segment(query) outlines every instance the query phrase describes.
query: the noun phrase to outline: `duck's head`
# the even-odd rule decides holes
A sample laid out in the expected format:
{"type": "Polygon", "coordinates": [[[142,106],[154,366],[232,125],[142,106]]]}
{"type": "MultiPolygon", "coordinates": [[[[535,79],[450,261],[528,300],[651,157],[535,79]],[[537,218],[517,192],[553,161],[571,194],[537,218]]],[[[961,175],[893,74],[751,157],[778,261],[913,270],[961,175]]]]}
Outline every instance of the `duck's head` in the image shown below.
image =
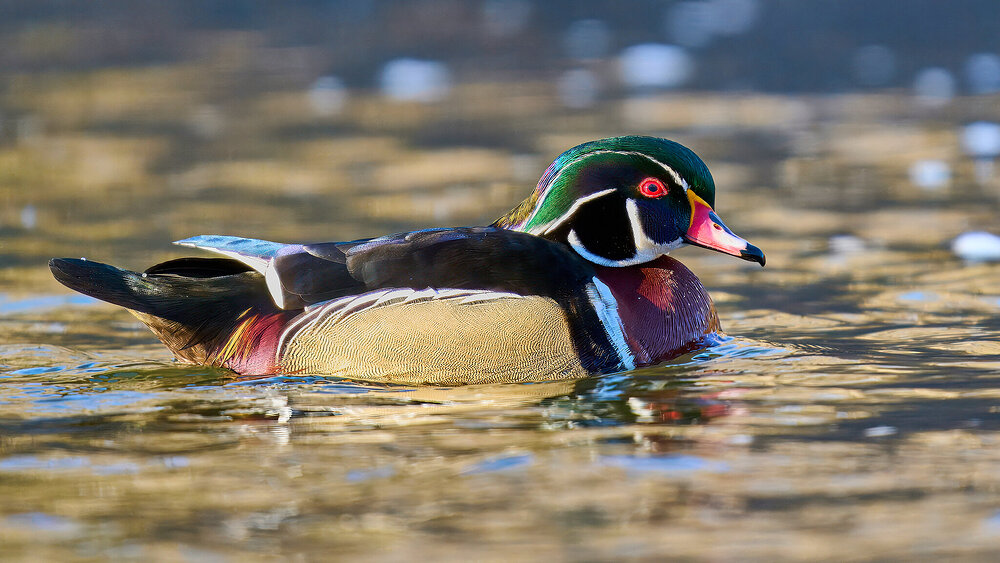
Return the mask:
{"type": "Polygon", "coordinates": [[[584,143],[566,151],[549,166],[531,196],[515,209],[497,221],[495,225],[566,243],[587,260],[603,266],[627,266],[649,262],[686,243],[732,255],[764,265],[765,257],[761,250],[733,233],[714,212],[715,186],[709,169],[693,151],[675,142],[655,137],[623,136],[584,143]]]}

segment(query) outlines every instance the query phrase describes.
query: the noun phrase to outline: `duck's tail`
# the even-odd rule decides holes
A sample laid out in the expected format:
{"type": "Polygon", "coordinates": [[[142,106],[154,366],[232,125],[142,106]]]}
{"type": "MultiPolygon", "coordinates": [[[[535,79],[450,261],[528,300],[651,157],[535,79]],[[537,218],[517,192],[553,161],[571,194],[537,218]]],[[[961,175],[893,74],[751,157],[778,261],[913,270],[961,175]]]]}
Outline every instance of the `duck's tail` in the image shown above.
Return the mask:
{"type": "Polygon", "coordinates": [[[60,258],[51,260],[49,266],[55,278],[71,289],[127,309],[149,327],[177,358],[185,362],[229,368],[242,374],[269,374],[277,371],[275,351],[282,329],[299,311],[284,311],[275,306],[266,288],[264,276],[235,260],[207,258],[184,258],[159,264],[142,273],[135,272],[92,261],[60,258]]]}

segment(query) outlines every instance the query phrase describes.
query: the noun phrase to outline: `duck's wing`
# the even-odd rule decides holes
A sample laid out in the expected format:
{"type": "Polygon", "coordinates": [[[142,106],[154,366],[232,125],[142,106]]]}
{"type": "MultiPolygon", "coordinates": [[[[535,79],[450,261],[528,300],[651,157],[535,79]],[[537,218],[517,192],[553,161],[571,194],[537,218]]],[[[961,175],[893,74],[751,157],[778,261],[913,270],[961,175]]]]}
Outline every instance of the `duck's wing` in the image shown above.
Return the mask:
{"type": "Polygon", "coordinates": [[[549,297],[562,301],[590,281],[594,274],[592,267],[562,245],[529,234],[492,227],[472,227],[424,230],[358,241],[309,244],[287,244],[225,236],[199,236],[179,241],[175,244],[212,251],[242,262],[263,274],[275,304],[284,309],[295,309],[339,297],[386,288],[442,288],[497,291],[549,297]]]}
{"type": "MultiPolygon", "coordinates": [[[[553,359],[560,368],[544,369],[510,350],[513,365],[536,366],[527,371],[565,375],[566,366],[580,366],[589,373],[622,367],[626,344],[618,323],[605,330],[607,304],[592,266],[563,245],[524,233],[489,226],[418,231],[360,241],[289,245],[222,237],[196,237],[180,243],[222,254],[264,273],[272,300],[282,309],[306,309],[282,332],[278,355],[288,355],[289,366],[326,373],[337,371],[326,360],[330,342],[375,338],[389,346],[397,334],[405,349],[415,348],[414,326],[424,327],[426,349],[442,350],[442,342],[481,342],[476,330],[507,334],[498,341],[547,351],[533,355],[553,359]],[[530,318],[537,328],[535,340],[525,337],[530,318]],[[528,340],[518,345],[506,337],[515,334],[528,340]],[[376,338],[365,327],[380,325],[376,338]],[[555,353],[555,349],[572,350],[572,354],[555,353]],[[305,363],[292,362],[293,356],[305,363]]],[[[440,368],[465,365],[448,359],[440,368]]],[[[464,349],[457,345],[443,348],[464,349]]]]}
{"type": "Polygon", "coordinates": [[[555,298],[587,283],[594,275],[593,268],[563,245],[529,234],[492,227],[469,227],[418,231],[353,243],[346,251],[346,265],[352,276],[370,289],[395,287],[426,288],[448,288],[508,292],[523,295],[537,295],[555,298]]]}
{"type": "Polygon", "coordinates": [[[343,251],[338,250],[337,245],[351,245],[357,243],[323,243],[316,245],[287,244],[255,239],[214,235],[202,235],[174,242],[182,246],[197,248],[223,255],[243,263],[264,275],[268,290],[275,304],[282,309],[300,309],[308,305],[363,291],[365,286],[349,274],[346,265],[346,257],[343,251]]]}

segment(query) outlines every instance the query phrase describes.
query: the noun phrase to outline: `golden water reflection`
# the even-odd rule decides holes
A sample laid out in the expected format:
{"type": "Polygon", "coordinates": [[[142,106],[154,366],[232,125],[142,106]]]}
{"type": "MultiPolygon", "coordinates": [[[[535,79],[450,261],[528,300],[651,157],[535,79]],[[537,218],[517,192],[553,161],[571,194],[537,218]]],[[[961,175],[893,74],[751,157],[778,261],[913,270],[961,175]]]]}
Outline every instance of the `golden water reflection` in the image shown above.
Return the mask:
{"type": "Polygon", "coordinates": [[[560,109],[544,83],[456,85],[454,103],[420,106],[356,95],[337,116],[314,116],[303,92],[253,92],[222,102],[223,78],[199,67],[151,67],[54,76],[14,76],[2,103],[21,122],[19,137],[0,143],[0,494],[0,541],[9,557],[26,559],[287,559],[292,558],[399,559],[401,553],[448,560],[489,552],[488,559],[835,559],[987,556],[1000,547],[1000,265],[963,263],[949,252],[949,240],[967,230],[996,228],[998,182],[978,184],[958,147],[957,128],[968,119],[1000,119],[1000,105],[957,101],[929,119],[901,95],[800,98],[759,95],[680,94],[610,102],[584,115],[560,109]],[[182,254],[167,242],[200,233],[240,234],[285,241],[347,239],[427,226],[486,223],[521,199],[552,157],[578,141],[626,132],[669,136],[696,148],[716,173],[719,209],[730,225],[769,253],[766,270],[691,248],[675,253],[711,288],[729,338],[712,348],[654,368],[572,382],[439,388],[384,387],[303,376],[240,381],[225,371],[179,366],[130,315],[65,293],[44,268],[51,256],[85,256],[136,268],[182,254]],[[934,157],[954,164],[951,186],[932,193],[910,183],[905,171],[914,159],[934,157]]]}

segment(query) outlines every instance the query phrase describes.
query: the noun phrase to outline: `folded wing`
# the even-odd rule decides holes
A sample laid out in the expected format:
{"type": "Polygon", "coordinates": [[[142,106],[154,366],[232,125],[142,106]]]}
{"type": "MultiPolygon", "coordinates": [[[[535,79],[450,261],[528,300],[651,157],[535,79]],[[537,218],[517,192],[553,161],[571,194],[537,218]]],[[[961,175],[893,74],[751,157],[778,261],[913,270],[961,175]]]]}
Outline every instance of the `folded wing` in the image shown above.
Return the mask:
{"type": "Polygon", "coordinates": [[[549,297],[561,302],[571,298],[570,294],[593,277],[593,268],[562,245],[529,234],[489,227],[424,230],[359,241],[306,244],[286,244],[243,238],[211,235],[194,237],[180,241],[175,244],[211,251],[239,261],[264,275],[269,292],[276,305],[283,309],[298,309],[340,297],[386,288],[446,288],[495,291],[549,297]]]}

